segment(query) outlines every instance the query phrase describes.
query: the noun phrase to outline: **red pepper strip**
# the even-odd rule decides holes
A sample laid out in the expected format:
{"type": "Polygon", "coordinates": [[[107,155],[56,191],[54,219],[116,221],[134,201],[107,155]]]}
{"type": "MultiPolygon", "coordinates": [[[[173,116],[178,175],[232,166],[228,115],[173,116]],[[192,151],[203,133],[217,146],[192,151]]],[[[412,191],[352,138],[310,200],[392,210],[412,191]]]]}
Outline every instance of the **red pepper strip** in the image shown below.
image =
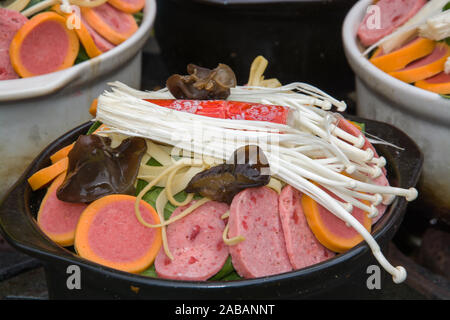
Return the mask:
{"type": "Polygon", "coordinates": [[[149,99],[145,99],[145,100],[163,107],[185,112],[211,117],[225,119],[246,120],[265,121],[283,124],[287,124],[289,110],[287,107],[235,101],[217,100],[189,100],[161,99],[157,100],[149,99]]]}

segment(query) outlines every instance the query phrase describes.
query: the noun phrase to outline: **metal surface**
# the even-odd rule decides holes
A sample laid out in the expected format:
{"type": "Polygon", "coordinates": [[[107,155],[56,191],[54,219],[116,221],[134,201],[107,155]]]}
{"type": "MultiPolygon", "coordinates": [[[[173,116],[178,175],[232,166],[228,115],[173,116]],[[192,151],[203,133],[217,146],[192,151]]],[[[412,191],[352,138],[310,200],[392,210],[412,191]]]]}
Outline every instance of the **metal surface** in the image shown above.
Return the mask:
{"type": "MultiPolygon", "coordinates": [[[[293,298],[342,297],[343,290],[357,296],[361,292],[367,292],[366,281],[367,275],[366,270],[368,266],[376,262],[367,246],[364,242],[349,251],[322,263],[296,271],[269,277],[228,282],[191,282],[154,279],[122,272],[98,265],[80,258],[73,251],[60,247],[48,239],[40,230],[35,221],[35,217],[41,200],[46,191],[32,192],[26,180],[32,173],[49,164],[49,156],[63,146],[70,144],[80,134],[86,131],[90,124],[88,123],[69,132],[55,141],[37,157],[0,205],[0,229],[6,238],[15,248],[40,259],[44,264],[46,272],[50,298],[72,299],[95,298],[185,299],[262,298],[293,298]],[[67,271],[68,265],[78,265],[81,269],[83,290],[69,290],[66,285],[67,271]],[[139,288],[138,293],[131,286],[139,288]]],[[[359,118],[348,117],[357,121],[365,123],[367,131],[404,148],[402,152],[389,146],[378,146],[377,151],[387,159],[388,178],[393,186],[410,187],[416,184],[422,165],[422,155],[413,141],[401,131],[386,124],[359,118]]],[[[403,198],[397,198],[373,229],[373,236],[384,249],[399,227],[403,217],[407,203],[403,198]]],[[[383,280],[389,275],[383,272],[383,280]]]]}
{"type": "Polygon", "coordinates": [[[450,215],[450,208],[450,100],[443,98],[437,94],[420,89],[396,79],[383,72],[370,63],[360,52],[356,39],[356,30],[366,11],[367,6],[373,2],[369,0],[364,0],[357,3],[348,14],[343,24],[343,44],[348,61],[356,76],[357,106],[357,113],[361,116],[389,123],[403,130],[417,142],[424,154],[424,164],[423,173],[419,186],[419,201],[424,202],[428,209],[433,209],[441,215],[450,215]]]}

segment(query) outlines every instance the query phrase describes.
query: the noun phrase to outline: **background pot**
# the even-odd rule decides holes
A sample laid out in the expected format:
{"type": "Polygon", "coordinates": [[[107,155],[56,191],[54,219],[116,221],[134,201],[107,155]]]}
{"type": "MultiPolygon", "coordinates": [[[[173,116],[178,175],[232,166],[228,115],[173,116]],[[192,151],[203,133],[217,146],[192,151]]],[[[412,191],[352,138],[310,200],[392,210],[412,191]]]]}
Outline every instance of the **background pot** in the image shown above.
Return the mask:
{"type": "Polygon", "coordinates": [[[39,151],[69,129],[92,118],[88,111],[91,101],[105,90],[109,81],[121,81],[135,88],[139,88],[141,79],[141,51],[150,34],[156,14],[156,4],[154,0],[147,0],[141,25],[135,34],[119,46],[97,57],[58,72],[29,78],[0,81],[0,152],[2,156],[0,168],[0,198],[20,175],[39,151]]]}
{"type": "MultiPolygon", "coordinates": [[[[82,259],[69,250],[57,245],[46,237],[36,224],[35,218],[45,191],[32,192],[26,180],[32,174],[50,163],[49,156],[62,147],[71,143],[81,134],[86,132],[91,123],[86,123],[62,136],[47,147],[31,164],[0,205],[0,231],[8,242],[17,249],[38,258],[44,263],[50,298],[67,299],[105,298],[111,299],[227,299],[326,298],[356,298],[370,294],[380,299],[383,290],[368,290],[366,283],[368,275],[366,271],[368,266],[376,263],[367,245],[362,243],[347,252],[322,263],[303,269],[270,277],[230,282],[194,282],[154,279],[122,272],[82,259]],[[66,285],[67,277],[66,269],[70,265],[80,266],[82,278],[81,283],[82,290],[69,290],[66,285]],[[132,290],[131,286],[138,287],[138,291],[132,290]]],[[[353,120],[365,123],[367,131],[395,144],[404,147],[405,151],[400,152],[392,147],[376,146],[378,153],[387,159],[388,177],[392,185],[407,188],[416,184],[422,165],[422,155],[413,141],[401,131],[387,124],[355,117],[348,117],[353,120]]],[[[387,245],[396,232],[403,218],[407,202],[404,198],[397,198],[373,228],[373,235],[386,254],[387,245]]],[[[382,271],[382,289],[385,281],[392,281],[389,274],[382,271]]]]}
{"type": "Polygon", "coordinates": [[[343,53],[340,30],[343,19],[355,0],[177,0],[158,0],[158,14],[155,24],[155,33],[168,74],[185,73],[187,64],[192,63],[211,68],[216,67],[219,62],[227,64],[235,71],[239,84],[244,84],[248,81],[250,64],[256,56],[262,55],[270,61],[265,78],[276,77],[283,83],[302,81],[315,85],[330,94],[343,99],[354,87],[353,76],[343,53]]]}
{"type": "Polygon", "coordinates": [[[423,174],[419,183],[419,194],[418,203],[423,203],[426,207],[448,221],[450,216],[450,100],[443,98],[437,94],[420,89],[396,79],[383,72],[370,63],[360,52],[356,37],[356,31],[365,14],[367,7],[373,2],[369,0],[362,0],[353,7],[345,18],[342,31],[344,49],[349,63],[356,75],[357,114],[369,118],[389,123],[403,130],[415,140],[424,153],[424,163],[423,174]]]}

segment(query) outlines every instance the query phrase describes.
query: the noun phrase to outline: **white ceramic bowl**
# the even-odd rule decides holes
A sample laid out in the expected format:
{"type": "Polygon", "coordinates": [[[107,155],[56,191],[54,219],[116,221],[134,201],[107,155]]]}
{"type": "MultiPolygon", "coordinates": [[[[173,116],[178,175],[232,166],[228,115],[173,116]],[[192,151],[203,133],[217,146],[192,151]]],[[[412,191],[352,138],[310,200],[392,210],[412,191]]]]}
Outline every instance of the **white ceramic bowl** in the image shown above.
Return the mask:
{"type": "Polygon", "coordinates": [[[1,156],[0,165],[0,198],[18,177],[37,154],[52,141],[69,129],[77,126],[92,118],[88,112],[91,101],[105,90],[108,82],[117,80],[126,83],[132,87],[139,88],[141,79],[141,56],[142,49],[150,35],[156,13],[156,0],[146,0],[143,21],[135,34],[124,42],[113,49],[99,56],[64,70],[44,75],[28,78],[0,81],[0,152],[1,156]]]}
{"type": "Polygon", "coordinates": [[[342,32],[344,49],[348,61],[356,76],[357,113],[361,116],[389,123],[401,129],[414,139],[424,153],[424,165],[422,177],[419,186],[422,200],[439,210],[450,211],[450,101],[437,94],[410,85],[390,76],[373,65],[362,55],[356,36],[357,29],[366,12],[366,8],[371,4],[373,0],[361,0],[354,5],[345,18],[342,32]]]}

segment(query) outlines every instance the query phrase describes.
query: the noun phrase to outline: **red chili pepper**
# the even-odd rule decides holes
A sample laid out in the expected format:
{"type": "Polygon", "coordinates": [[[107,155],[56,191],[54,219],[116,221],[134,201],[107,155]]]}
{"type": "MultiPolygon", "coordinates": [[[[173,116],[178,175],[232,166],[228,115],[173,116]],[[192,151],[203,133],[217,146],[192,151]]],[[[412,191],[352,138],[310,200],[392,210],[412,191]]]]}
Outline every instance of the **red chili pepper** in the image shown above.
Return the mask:
{"type": "Polygon", "coordinates": [[[190,100],[160,99],[156,100],[150,99],[145,99],[145,100],[163,107],[185,112],[211,117],[225,119],[246,120],[265,121],[283,124],[287,124],[289,110],[287,107],[235,101],[219,100],[190,100]]]}

